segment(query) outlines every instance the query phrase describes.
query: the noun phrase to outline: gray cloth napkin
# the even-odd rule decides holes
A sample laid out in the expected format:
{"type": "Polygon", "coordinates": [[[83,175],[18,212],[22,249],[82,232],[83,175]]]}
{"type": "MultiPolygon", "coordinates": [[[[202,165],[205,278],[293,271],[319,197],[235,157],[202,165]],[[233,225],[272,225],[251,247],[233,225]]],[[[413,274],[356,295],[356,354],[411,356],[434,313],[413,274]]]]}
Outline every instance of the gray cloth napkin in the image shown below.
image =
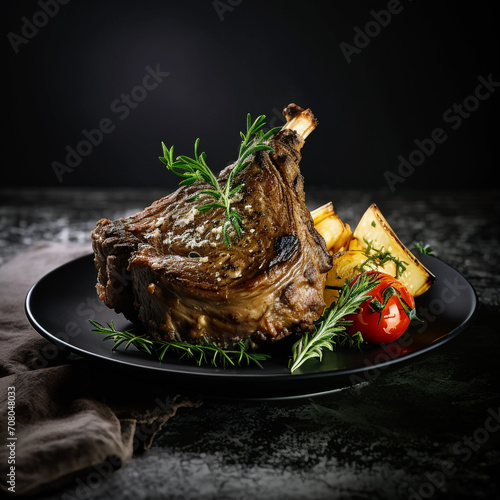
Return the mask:
{"type": "Polygon", "coordinates": [[[25,315],[24,301],[29,288],[40,278],[55,267],[89,252],[88,247],[42,242],[0,267],[0,422],[2,439],[0,446],[0,491],[17,496],[33,494],[55,489],[72,481],[93,481],[106,476],[123,465],[136,453],[148,449],[161,426],[175,414],[179,407],[192,407],[201,404],[166,388],[146,390],[140,381],[128,380],[125,385],[109,371],[101,371],[84,359],[58,356],[55,347],[43,338],[33,329],[25,315]]]}

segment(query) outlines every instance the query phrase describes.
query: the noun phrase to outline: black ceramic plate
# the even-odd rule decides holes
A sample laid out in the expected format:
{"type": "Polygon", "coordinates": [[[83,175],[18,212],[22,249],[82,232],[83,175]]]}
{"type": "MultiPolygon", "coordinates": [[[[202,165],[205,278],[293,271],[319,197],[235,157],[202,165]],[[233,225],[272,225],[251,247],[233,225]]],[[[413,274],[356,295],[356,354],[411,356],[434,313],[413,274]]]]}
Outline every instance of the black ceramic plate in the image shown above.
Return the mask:
{"type": "Polygon", "coordinates": [[[36,283],[27,294],[25,305],[28,318],[38,332],[61,349],[102,364],[135,377],[141,375],[161,383],[164,377],[187,391],[194,390],[207,397],[233,397],[255,399],[300,397],[324,393],[372,380],[388,369],[415,356],[423,354],[453,338],[464,329],[476,309],[477,299],[474,289],[462,275],[439,259],[424,255],[418,257],[438,278],[430,289],[416,300],[417,314],[424,322],[412,324],[400,340],[385,346],[365,346],[361,349],[341,349],[325,352],[322,362],[314,359],[306,362],[292,375],[287,367],[290,345],[285,338],[273,348],[271,359],[264,361],[262,369],[256,366],[222,368],[199,366],[189,361],[170,358],[158,361],[132,348],[114,351],[112,341],[103,342],[101,335],[91,332],[90,318],[104,324],[113,321],[117,330],[130,329],[141,332],[141,328],[133,325],[122,316],[109,309],[100,302],[95,291],[96,274],[92,254],[70,262],[52,271],[36,283]]]}

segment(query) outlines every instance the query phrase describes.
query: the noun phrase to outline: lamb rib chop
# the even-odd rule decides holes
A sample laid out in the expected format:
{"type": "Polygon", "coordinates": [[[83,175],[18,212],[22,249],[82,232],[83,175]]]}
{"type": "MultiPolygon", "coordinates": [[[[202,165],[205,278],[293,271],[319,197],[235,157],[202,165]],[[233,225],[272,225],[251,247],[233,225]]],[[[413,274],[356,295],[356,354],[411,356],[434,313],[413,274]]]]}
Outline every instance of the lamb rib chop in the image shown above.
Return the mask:
{"type": "MultiPolygon", "coordinates": [[[[142,323],[149,335],[157,339],[196,342],[203,337],[226,349],[236,342],[248,339],[253,347],[265,342],[280,340],[298,329],[309,330],[324,309],[323,291],[327,272],[333,264],[323,238],[316,230],[305,202],[303,179],[299,169],[300,152],[306,137],[317,127],[317,121],[311,112],[291,103],[283,112],[288,122],[267,142],[275,151],[259,151],[253,155],[250,165],[236,175],[235,182],[244,186],[232,200],[232,206],[242,217],[243,235],[228,248],[221,235],[221,223],[224,219],[224,209],[216,208],[203,214],[195,207],[214,200],[201,195],[195,203],[186,201],[207,186],[201,181],[182,187],[133,216],[116,220],[100,219],[91,234],[98,279],[96,287],[99,297],[109,307],[123,313],[130,321],[142,323]]],[[[221,183],[227,178],[231,165],[218,174],[221,183]]]]}

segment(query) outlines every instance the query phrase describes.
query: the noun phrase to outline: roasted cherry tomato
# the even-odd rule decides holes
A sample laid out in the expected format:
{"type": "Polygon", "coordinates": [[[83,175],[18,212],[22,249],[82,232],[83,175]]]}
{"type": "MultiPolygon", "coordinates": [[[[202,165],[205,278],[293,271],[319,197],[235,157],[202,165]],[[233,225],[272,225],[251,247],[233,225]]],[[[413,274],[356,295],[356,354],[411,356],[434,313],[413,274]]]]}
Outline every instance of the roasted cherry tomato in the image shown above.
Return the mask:
{"type": "MultiPolygon", "coordinates": [[[[376,271],[369,271],[362,274],[376,274],[379,282],[370,292],[370,297],[360,305],[357,313],[345,316],[344,319],[353,322],[345,327],[348,334],[353,335],[359,331],[366,342],[377,344],[386,344],[397,340],[406,330],[411,320],[416,317],[414,299],[412,295],[400,281],[388,274],[376,271]]],[[[359,274],[352,282],[350,286],[359,278],[359,274]]]]}

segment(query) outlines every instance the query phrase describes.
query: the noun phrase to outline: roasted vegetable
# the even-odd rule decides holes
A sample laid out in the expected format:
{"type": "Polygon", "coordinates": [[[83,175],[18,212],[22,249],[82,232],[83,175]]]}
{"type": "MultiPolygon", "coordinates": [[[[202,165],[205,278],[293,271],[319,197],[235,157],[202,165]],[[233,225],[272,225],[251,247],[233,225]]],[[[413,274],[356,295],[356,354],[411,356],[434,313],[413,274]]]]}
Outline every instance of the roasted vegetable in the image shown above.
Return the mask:
{"type": "Polygon", "coordinates": [[[416,318],[414,298],[403,284],[397,279],[385,273],[374,271],[370,271],[358,275],[350,284],[351,288],[355,283],[364,274],[375,276],[379,282],[370,292],[370,296],[361,304],[356,312],[345,316],[342,320],[352,322],[346,326],[346,332],[352,336],[360,332],[364,341],[374,344],[388,344],[398,339],[406,330],[412,319],[416,318]]]}
{"type": "Polygon", "coordinates": [[[353,234],[349,225],[342,221],[330,202],[311,212],[316,228],[324,238],[328,249],[333,255],[333,268],[328,272],[324,295],[327,305],[338,299],[338,290],[345,284],[345,280],[351,280],[359,273],[372,270],[386,273],[400,280],[414,297],[422,294],[430,287],[435,278],[433,274],[406,248],[396,235],[376,205],[372,204],[363,215],[353,234]]]}
{"type": "Polygon", "coordinates": [[[331,305],[332,302],[337,300],[339,294],[339,290],[344,286],[346,280],[351,281],[357,275],[363,271],[370,270],[383,272],[395,277],[396,272],[396,267],[393,262],[389,262],[384,265],[380,265],[375,262],[367,262],[367,256],[363,250],[347,250],[333,254],[333,260],[332,269],[328,272],[327,277],[324,296],[327,306],[331,305]]]}
{"type": "Polygon", "coordinates": [[[316,229],[318,230],[325,240],[327,248],[331,254],[334,254],[347,249],[352,236],[352,232],[350,226],[344,223],[334,209],[333,204],[330,202],[311,212],[316,229]]]}
{"type": "Polygon", "coordinates": [[[367,253],[369,258],[377,253],[382,254],[386,253],[390,254],[397,267],[395,276],[402,282],[414,297],[423,294],[431,285],[436,278],[405,246],[399,239],[382,214],[376,204],[372,204],[366,211],[356,227],[349,245],[349,250],[361,250],[367,253]]]}

